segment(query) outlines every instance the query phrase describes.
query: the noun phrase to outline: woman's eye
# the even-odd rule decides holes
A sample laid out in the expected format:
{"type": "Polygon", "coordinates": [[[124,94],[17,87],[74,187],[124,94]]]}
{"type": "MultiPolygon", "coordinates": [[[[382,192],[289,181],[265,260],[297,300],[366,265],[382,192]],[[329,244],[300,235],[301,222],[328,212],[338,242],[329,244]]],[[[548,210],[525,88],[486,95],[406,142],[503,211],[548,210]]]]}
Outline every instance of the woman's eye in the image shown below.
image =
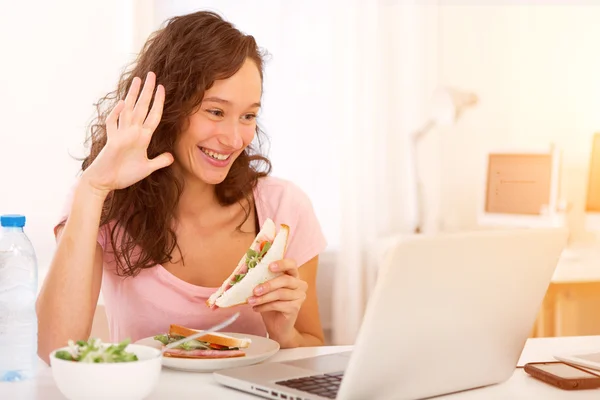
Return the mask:
{"type": "Polygon", "coordinates": [[[207,110],[209,113],[213,115],[218,117],[222,117],[224,115],[223,112],[224,111],[218,110],[207,110]]]}
{"type": "Polygon", "coordinates": [[[254,121],[252,120],[256,119],[256,114],[245,114],[243,118],[247,121],[254,121]]]}

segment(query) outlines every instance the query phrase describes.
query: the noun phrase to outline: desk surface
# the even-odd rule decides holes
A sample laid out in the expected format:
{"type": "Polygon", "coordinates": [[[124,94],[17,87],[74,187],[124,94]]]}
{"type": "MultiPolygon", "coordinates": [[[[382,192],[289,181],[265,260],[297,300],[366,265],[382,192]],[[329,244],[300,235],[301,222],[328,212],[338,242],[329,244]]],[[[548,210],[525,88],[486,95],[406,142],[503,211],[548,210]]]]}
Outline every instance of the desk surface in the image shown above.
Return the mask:
{"type": "Polygon", "coordinates": [[[567,248],[562,254],[552,279],[552,283],[583,282],[600,281],[600,247],[597,245],[582,245],[567,248]]]}
{"type": "MultiPolygon", "coordinates": [[[[528,376],[521,368],[517,368],[509,380],[501,384],[441,397],[440,398],[452,400],[488,399],[486,400],[527,399],[563,400],[568,399],[600,399],[600,390],[588,390],[568,392],[553,387],[528,376]]],[[[164,368],[158,387],[148,400],[177,399],[196,399],[201,398],[226,400],[231,399],[257,399],[257,397],[223,387],[214,381],[211,374],[191,373],[175,371],[164,368]],[[194,385],[189,385],[190,377],[193,377],[194,385]]],[[[600,351],[600,336],[585,336],[583,337],[549,338],[529,339],[519,361],[519,367],[531,361],[551,361],[553,354],[560,353],[600,351]]],[[[44,364],[37,379],[28,382],[10,383],[0,383],[0,399],[41,400],[65,400],[54,384],[49,367],[44,364]]],[[[269,361],[283,361],[350,350],[350,346],[328,346],[316,348],[302,348],[282,350],[269,361]]]]}

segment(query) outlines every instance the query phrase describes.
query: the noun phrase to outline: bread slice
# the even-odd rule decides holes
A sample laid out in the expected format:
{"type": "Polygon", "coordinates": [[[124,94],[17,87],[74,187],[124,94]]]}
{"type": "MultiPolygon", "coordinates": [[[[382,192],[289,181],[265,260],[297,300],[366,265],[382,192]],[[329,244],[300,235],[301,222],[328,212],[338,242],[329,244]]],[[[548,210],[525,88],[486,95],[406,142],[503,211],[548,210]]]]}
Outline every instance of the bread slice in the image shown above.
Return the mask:
{"type": "MultiPolygon", "coordinates": [[[[251,343],[251,338],[238,338],[215,332],[213,333],[209,333],[198,338],[195,340],[232,348],[248,348],[251,343]]],[[[186,337],[199,332],[199,330],[191,329],[180,325],[172,324],[171,323],[169,331],[169,336],[181,336],[186,337]]]]}
{"type": "Polygon", "coordinates": [[[283,259],[287,247],[287,243],[289,235],[289,226],[282,224],[270,248],[256,266],[248,270],[245,276],[242,280],[230,287],[226,284],[232,279],[228,278],[224,283],[227,289],[216,296],[214,300],[214,305],[221,308],[231,307],[247,303],[248,298],[253,296],[253,289],[257,286],[282,274],[281,272],[272,272],[269,268],[270,264],[283,259]]]}

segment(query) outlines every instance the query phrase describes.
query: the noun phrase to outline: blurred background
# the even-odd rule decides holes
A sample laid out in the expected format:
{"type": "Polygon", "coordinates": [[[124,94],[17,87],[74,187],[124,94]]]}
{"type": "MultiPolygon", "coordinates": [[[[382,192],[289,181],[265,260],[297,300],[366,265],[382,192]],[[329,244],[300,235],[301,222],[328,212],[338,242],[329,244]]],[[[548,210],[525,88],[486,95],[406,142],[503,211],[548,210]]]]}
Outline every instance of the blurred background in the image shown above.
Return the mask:
{"type": "Polygon", "coordinates": [[[170,17],[203,9],[214,10],[254,37],[268,53],[263,108],[259,121],[270,139],[268,149],[275,175],[294,181],[309,194],[330,245],[321,258],[319,293],[322,320],[330,343],[352,343],[388,243],[418,234],[523,226],[567,226],[571,233],[569,247],[564,253],[531,335],[540,336],[600,334],[600,253],[595,231],[600,229],[600,175],[594,175],[593,148],[595,133],[600,131],[600,53],[598,47],[600,8],[591,1],[490,1],[484,7],[473,1],[313,0],[114,0],[94,1],[56,0],[18,2],[0,1],[0,120],[0,213],[24,213],[29,220],[26,229],[37,250],[42,278],[56,247],[52,231],[69,188],[79,170],[86,130],[98,98],[113,89],[120,72],[135,56],[150,33],[170,17]]]}

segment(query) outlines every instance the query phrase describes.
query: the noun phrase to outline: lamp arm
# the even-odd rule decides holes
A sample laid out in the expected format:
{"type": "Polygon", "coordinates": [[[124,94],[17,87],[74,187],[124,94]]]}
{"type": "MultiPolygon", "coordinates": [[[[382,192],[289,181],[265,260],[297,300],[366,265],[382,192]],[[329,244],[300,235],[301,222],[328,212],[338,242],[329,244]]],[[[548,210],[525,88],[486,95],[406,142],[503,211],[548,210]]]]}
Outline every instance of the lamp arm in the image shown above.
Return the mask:
{"type": "Polygon", "coordinates": [[[433,129],[436,124],[434,120],[430,119],[419,129],[412,135],[412,140],[415,145],[422,140],[422,139],[429,131],[433,129]]]}
{"type": "Polygon", "coordinates": [[[417,222],[413,233],[421,233],[424,220],[424,207],[423,202],[424,198],[423,193],[423,187],[419,171],[419,164],[417,155],[418,145],[421,140],[425,137],[428,132],[434,128],[436,124],[431,118],[418,130],[413,134],[411,142],[412,158],[414,175],[416,204],[416,212],[417,222]]]}

